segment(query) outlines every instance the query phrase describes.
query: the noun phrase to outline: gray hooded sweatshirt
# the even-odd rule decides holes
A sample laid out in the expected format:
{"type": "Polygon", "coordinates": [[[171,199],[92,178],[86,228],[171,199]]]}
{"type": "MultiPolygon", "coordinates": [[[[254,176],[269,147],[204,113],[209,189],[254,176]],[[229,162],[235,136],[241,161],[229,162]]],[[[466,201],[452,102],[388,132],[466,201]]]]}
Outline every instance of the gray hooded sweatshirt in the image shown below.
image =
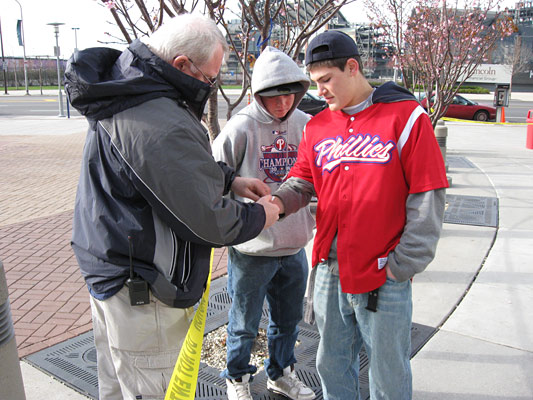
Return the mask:
{"type": "MultiPolygon", "coordinates": [[[[272,193],[284,182],[289,171],[296,161],[298,148],[301,140],[303,129],[310,117],[296,108],[310,85],[309,80],[293,60],[284,53],[272,47],[267,47],[258,58],[254,66],[252,81],[252,90],[254,101],[230,119],[212,145],[213,155],[217,161],[223,161],[235,169],[238,176],[259,178],[270,186],[272,193]],[[296,93],[293,106],[285,117],[281,120],[271,115],[266,109],[257,93],[265,89],[292,82],[300,82],[304,88],[303,92],[296,93]]],[[[257,256],[283,256],[296,254],[312,238],[315,221],[307,206],[297,212],[278,222],[250,241],[234,246],[241,253],[257,256]]],[[[241,198],[232,194],[237,200],[250,201],[241,198]]]]}

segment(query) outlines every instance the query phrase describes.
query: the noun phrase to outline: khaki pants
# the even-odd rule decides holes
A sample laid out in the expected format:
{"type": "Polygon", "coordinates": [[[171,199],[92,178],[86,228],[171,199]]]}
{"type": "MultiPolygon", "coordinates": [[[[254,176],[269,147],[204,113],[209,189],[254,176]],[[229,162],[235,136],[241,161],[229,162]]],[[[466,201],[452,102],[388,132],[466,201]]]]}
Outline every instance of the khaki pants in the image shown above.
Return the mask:
{"type": "Polygon", "coordinates": [[[97,300],[91,296],[91,304],[98,372],[99,400],[144,399],[163,399],[180,349],[186,335],[192,317],[193,309],[172,308],[159,301],[150,293],[150,304],[139,306],[131,306],[128,289],[125,285],[117,294],[103,301],[97,300]]]}

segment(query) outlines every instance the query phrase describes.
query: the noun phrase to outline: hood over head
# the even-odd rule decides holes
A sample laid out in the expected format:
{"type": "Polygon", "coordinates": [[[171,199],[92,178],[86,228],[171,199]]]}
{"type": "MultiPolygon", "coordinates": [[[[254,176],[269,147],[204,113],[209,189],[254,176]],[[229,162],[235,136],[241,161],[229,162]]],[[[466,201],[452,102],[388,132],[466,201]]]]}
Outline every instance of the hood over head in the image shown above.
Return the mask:
{"type": "Polygon", "coordinates": [[[295,97],[293,106],[284,119],[288,118],[294,111],[306,92],[310,85],[310,81],[302,70],[288,55],[273,47],[267,46],[256,60],[253,70],[251,85],[254,98],[262,112],[273,118],[266,110],[260,96],[264,95],[269,97],[294,93],[295,97]]]}
{"type": "Polygon", "coordinates": [[[119,112],[147,101],[160,97],[166,97],[178,100],[184,106],[189,106],[199,118],[203,110],[211,89],[209,85],[178,70],[151,52],[148,47],[139,40],[134,40],[127,49],[122,52],[109,48],[91,48],[75,52],[68,61],[65,73],[65,87],[72,105],[83,115],[90,119],[97,120],[107,118],[119,112]]]}

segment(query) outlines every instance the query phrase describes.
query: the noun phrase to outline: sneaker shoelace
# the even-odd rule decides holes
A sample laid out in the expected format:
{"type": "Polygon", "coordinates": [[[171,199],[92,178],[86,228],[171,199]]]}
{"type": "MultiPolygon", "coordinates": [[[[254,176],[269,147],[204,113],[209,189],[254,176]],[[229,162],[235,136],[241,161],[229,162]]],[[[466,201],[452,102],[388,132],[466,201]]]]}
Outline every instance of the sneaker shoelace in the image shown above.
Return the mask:
{"type": "Polygon", "coordinates": [[[239,382],[234,381],[234,387],[235,387],[238,398],[239,399],[247,399],[251,397],[251,395],[249,383],[245,383],[239,382]]]}
{"type": "Polygon", "coordinates": [[[287,376],[287,378],[289,378],[292,388],[297,388],[298,390],[298,392],[305,387],[304,383],[298,379],[297,375],[296,375],[295,371],[291,371],[287,376]]]}

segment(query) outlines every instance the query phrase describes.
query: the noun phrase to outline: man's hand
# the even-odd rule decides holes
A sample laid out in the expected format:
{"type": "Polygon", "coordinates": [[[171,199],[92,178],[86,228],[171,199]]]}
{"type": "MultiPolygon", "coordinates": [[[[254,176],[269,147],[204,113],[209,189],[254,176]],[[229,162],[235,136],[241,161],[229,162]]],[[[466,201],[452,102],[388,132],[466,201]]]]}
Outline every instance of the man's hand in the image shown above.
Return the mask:
{"type": "Polygon", "coordinates": [[[241,177],[237,176],[232,183],[231,190],[236,194],[242,197],[248,198],[255,201],[259,200],[262,197],[270,194],[271,191],[269,186],[260,180],[256,178],[251,178],[241,177]]]}
{"type": "Polygon", "coordinates": [[[266,217],[265,224],[263,229],[266,229],[273,225],[279,218],[279,207],[272,202],[273,197],[271,195],[267,195],[261,198],[256,202],[264,207],[266,217]]]}

